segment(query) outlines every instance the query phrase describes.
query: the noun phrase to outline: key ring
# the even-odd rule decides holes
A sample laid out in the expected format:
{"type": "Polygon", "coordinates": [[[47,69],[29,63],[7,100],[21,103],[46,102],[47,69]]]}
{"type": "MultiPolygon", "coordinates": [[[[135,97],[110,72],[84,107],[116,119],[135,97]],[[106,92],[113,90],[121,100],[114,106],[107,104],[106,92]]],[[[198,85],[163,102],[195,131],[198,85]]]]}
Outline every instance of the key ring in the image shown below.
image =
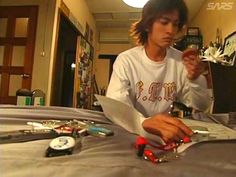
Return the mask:
{"type": "Polygon", "coordinates": [[[191,142],[191,139],[188,137],[182,138],[184,139],[179,142],[174,142],[168,143],[164,145],[155,145],[149,142],[145,137],[139,136],[136,138],[135,147],[137,151],[137,155],[138,157],[142,157],[146,160],[148,160],[154,163],[157,163],[164,162],[168,161],[168,158],[159,157],[155,156],[155,155],[152,150],[151,150],[145,147],[149,146],[153,148],[167,152],[176,152],[176,149],[183,143],[187,143],[191,142]]]}

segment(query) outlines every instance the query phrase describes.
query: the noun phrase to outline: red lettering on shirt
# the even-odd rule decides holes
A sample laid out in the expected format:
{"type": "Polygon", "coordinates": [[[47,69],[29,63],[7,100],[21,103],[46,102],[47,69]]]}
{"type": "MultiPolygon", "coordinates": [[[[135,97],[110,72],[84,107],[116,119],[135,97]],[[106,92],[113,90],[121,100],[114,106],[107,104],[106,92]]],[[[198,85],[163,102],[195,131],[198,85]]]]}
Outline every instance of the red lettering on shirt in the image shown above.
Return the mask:
{"type": "Polygon", "coordinates": [[[149,87],[147,94],[149,95],[144,95],[145,92],[143,92],[144,90],[144,83],[141,81],[140,81],[136,83],[136,97],[137,101],[141,96],[143,101],[151,101],[153,102],[158,101],[162,101],[163,99],[167,101],[174,101],[175,99],[177,89],[176,86],[175,82],[170,83],[166,83],[152,82],[149,87]],[[164,95],[159,95],[162,94],[164,95]]]}
{"type": "Polygon", "coordinates": [[[150,95],[148,100],[153,101],[151,102],[155,102],[157,100],[158,96],[157,92],[158,94],[158,92],[161,88],[161,83],[155,82],[151,83],[151,84],[148,91],[149,95],[150,95]]]}
{"type": "Polygon", "coordinates": [[[144,89],[143,90],[143,85],[144,85],[142,81],[140,81],[136,83],[136,88],[137,92],[136,99],[140,99],[138,98],[140,97],[142,92],[144,89]]]}
{"type": "Polygon", "coordinates": [[[163,84],[164,92],[164,99],[167,101],[171,100],[172,101],[176,100],[174,99],[176,92],[176,85],[173,81],[172,83],[165,83],[163,84]]]}

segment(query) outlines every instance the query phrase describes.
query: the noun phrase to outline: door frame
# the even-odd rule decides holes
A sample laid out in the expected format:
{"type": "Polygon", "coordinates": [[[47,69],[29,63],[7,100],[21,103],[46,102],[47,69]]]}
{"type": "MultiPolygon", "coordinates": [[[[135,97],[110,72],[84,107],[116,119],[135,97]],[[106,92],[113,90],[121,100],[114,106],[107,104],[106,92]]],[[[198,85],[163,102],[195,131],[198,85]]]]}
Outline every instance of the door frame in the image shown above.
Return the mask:
{"type": "Polygon", "coordinates": [[[5,37],[0,37],[0,45],[5,46],[4,50],[3,61],[3,66],[0,66],[1,81],[0,96],[0,103],[12,104],[16,104],[16,96],[9,96],[10,75],[22,75],[22,81],[21,88],[31,89],[32,76],[35,44],[37,24],[38,12],[38,6],[0,6],[0,16],[3,18],[8,18],[7,26],[6,35],[5,37]],[[13,46],[25,46],[24,62],[24,66],[11,66],[12,58],[13,46]],[[25,17],[29,18],[28,22],[27,31],[27,37],[14,37],[15,30],[16,24],[16,18],[23,18],[25,17]]]}

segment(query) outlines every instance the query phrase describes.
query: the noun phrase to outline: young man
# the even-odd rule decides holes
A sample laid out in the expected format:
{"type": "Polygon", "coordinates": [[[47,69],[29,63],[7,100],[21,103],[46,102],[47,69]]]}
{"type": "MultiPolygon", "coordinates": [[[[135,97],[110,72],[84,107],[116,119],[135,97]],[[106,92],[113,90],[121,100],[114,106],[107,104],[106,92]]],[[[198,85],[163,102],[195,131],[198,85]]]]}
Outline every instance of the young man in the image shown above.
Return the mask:
{"type": "Polygon", "coordinates": [[[180,101],[198,110],[203,110],[207,109],[210,103],[210,97],[207,91],[207,85],[205,77],[201,74],[204,70],[204,66],[194,51],[192,51],[182,59],[182,53],[174,48],[170,47],[177,33],[182,30],[187,21],[187,8],[183,0],[149,0],[143,9],[142,19],[132,26],[131,30],[132,34],[140,45],[124,52],[119,55],[116,60],[113,67],[113,71],[107,92],[107,96],[131,105],[134,107],[147,118],[142,123],[143,129],[152,134],[160,136],[165,142],[172,141],[178,141],[182,139],[186,136],[191,136],[193,131],[185,125],[179,120],[168,115],[169,108],[173,101],[180,101]]]}

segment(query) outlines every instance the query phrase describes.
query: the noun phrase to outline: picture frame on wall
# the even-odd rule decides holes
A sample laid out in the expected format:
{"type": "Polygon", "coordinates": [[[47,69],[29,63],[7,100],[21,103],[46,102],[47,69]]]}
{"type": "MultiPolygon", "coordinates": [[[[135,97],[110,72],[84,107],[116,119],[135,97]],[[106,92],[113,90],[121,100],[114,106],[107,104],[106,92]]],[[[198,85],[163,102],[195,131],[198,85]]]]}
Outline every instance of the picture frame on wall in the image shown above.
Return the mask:
{"type": "Polygon", "coordinates": [[[88,23],[86,23],[86,27],[84,36],[87,41],[89,40],[89,36],[90,30],[88,23]]]}
{"type": "Polygon", "coordinates": [[[197,36],[200,35],[200,31],[198,27],[188,27],[187,30],[187,35],[193,36],[197,36]]]}
{"type": "Polygon", "coordinates": [[[228,35],[224,40],[223,53],[227,55],[225,57],[226,59],[230,64],[231,66],[235,65],[236,55],[236,31],[234,31],[234,32],[228,35]]]}
{"type": "Polygon", "coordinates": [[[89,41],[91,45],[93,42],[93,31],[94,30],[90,29],[90,32],[89,39],[90,37],[89,41]]]}

